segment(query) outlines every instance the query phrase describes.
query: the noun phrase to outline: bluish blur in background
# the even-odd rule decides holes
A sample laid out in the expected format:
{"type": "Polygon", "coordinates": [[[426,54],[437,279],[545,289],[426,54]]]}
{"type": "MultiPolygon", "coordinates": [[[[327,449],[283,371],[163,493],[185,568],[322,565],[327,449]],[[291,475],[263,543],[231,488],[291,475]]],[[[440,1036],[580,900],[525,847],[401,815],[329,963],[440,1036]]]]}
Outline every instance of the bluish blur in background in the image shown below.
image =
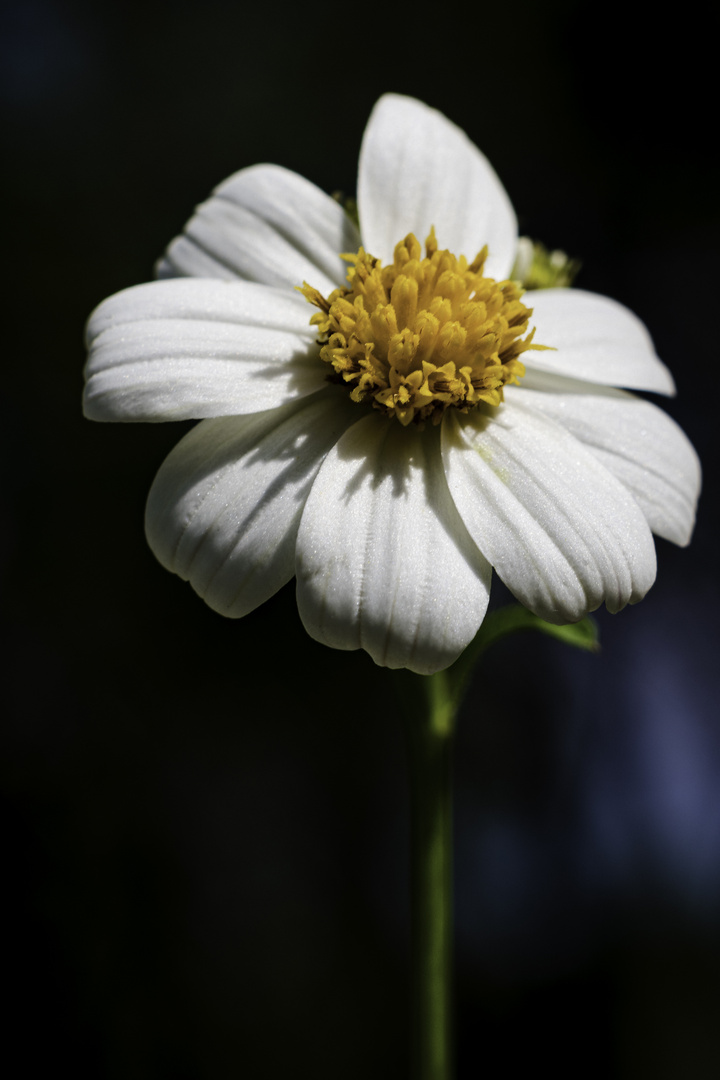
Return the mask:
{"type": "Polygon", "coordinates": [[[267,160],[297,170],[326,190],[354,193],[358,147],[373,102],[387,89],[420,97],[462,126],[493,162],[517,209],[523,232],[584,260],[579,285],[617,298],[642,316],[679,385],[679,398],[662,404],[684,427],[704,460],[705,484],[696,535],[688,551],[658,541],[659,580],[643,603],[616,616],[599,615],[603,651],[595,657],[524,635],[496,646],[478,673],[461,719],[456,766],[458,1080],[550,1069],[554,1077],[715,1078],[720,1070],[720,663],[718,658],[717,289],[720,225],[714,125],[717,14],[631,24],[631,5],[592,7],[569,0],[455,7],[266,5],[211,0],[173,3],[4,0],[0,38],[5,158],[4,239],[11,294],[5,319],[2,533],[7,715],[0,737],[5,915],[4,982],[13,992],[5,1053],[22,1053],[22,1076],[42,1075],[64,1063],[77,1078],[403,1080],[407,1074],[407,797],[401,730],[388,681],[364,655],[329,652],[304,636],[291,585],[245,621],[226,622],[156,564],[143,539],[143,501],[158,465],[188,425],[93,426],[80,415],[83,323],[104,296],[151,277],[155,259],[214,185],[238,168],[267,160]]]}

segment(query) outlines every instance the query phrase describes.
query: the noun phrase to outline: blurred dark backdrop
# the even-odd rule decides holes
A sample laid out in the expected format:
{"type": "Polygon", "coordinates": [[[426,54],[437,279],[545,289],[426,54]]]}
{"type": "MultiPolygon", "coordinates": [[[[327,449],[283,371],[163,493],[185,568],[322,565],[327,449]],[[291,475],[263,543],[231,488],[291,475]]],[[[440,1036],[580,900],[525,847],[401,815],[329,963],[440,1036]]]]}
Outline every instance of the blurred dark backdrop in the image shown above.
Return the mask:
{"type": "Polygon", "coordinates": [[[644,318],[680,389],[668,405],[704,458],[705,485],[696,537],[686,552],[659,541],[659,580],[644,603],[613,618],[600,614],[603,652],[581,656],[554,642],[523,637],[496,647],[477,679],[463,714],[456,760],[458,1080],[550,1067],[556,1077],[716,1077],[720,1060],[720,766],[716,430],[718,178],[714,132],[717,15],[695,8],[688,20],[632,22],[632,4],[594,8],[568,0],[435,8],[179,2],[168,4],[4,0],[1,19],[7,316],[2,540],[7,714],[1,735],[6,982],[13,999],[4,1052],[21,1054],[23,1077],[69,1063],[75,1077],[198,1080],[284,1077],[401,1079],[407,1076],[407,806],[401,731],[388,685],[366,657],[329,652],[306,638],[299,624],[291,586],[242,623],[225,622],[155,563],[143,540],[143,503],[154,472],[179,435],[179,426],[94,426],[80,417],[83,322],[105,295],[150,278],[154,261],[215,183],[240,167],[267,160],[295,169],[326,189],[353,193],[360,136],[374,100],[387,89],[419,96],[459,123],[492,159],[518,210],[522,231],[584,260],[579,285],[620,299],[644,318]]]}

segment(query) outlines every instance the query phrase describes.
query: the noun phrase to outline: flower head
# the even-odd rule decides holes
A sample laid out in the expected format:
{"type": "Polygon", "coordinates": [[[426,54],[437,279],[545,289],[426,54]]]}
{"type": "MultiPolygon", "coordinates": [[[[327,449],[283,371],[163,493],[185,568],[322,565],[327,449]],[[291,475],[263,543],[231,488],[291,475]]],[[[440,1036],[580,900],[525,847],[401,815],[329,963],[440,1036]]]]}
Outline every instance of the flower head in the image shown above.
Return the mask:
{"type": "Polygon", "coordinates": [[[198,210],[159,264],[159,281],[125,290],[102,303],[89,320],[85,415],[98,420],[201,420],[166,459],[150,491],[146,522],[149,543],[162,564],[189,581],[210,606],[230,617],[246,615],[296,575],[299,612],[309,634],[332,647],[367,650],[377,663],[429,674],[450,664],[475,635],[487,609],[492,566],[519,601],[550,622],[573,622],[604,602],[612,612],[643,597],[655,577],[654,532],[682,545],[689,541],[700,480],[698,458],[681,430],[657,407],[626,390],[675,391],[642,323],[622,305],[598,295],[562,288],[526,291],[509,278],[517,252],[517,226],[511,203],[489,163],[464,134],[441,115],[413,99],[388,94],[376,104],[363,139],[358,175],[359,232],[337,202],[297,175],[269,164],[243,170],[224,182],[198,210]]]}

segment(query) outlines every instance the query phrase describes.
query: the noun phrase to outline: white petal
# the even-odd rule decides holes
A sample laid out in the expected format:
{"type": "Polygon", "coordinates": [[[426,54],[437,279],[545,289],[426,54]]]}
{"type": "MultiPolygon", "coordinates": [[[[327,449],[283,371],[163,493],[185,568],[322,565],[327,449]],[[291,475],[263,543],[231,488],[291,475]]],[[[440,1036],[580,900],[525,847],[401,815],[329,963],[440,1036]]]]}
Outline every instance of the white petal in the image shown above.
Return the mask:
{"type": "Polygon", "coordinates": [[[241,617],[269,598],[294,575],[295,539],[305,499],[325,454],[358,413],[346,395],[329,390],[313,398],[251,417],[227,417],[201,422],[171,452],[159,471],[149,494],[145,526],[149,543],[162,565],[186,579],[211,607],[229,617],[241,617]]]}
{"type": "Polygon", "coordinates": [[[359,162],[358,197],[361,232],[365,249],[385,262],[392,260],[394,246],[412,231],[422,244],[434,224],[439,247],[472,259],[486,243],[490,249],[484,272],[498,279],[506,279],[513,265],[518,226],[511,203],[492,166],[462,131],[440,113],[411,98],[390,94],[380,98],[371,115],[363,139],[359,162]]]}
{"type": "Polygon", "coordinates": [[[206,280],[197,278],[177,278],[142,284],[126,289],[106,299],[90,316],[86,333],[88,348],[98,335],[110,327],[141,320],[169,318],[221,322],[306,333],[314,340],[317,331],[308,324],[315,310],[297,290],[276,288],[245,281],[206,280]]]}
{"type": "Polygon", "coordinates": [[[157,282],[129,289],[105,301],[91,317],[88,327],[89,358],[86,366],[85,415],[94,420],[130,421],[141,420],[158,421],[260,412],[314,392],[325,384],[326,366],[319,360],[314,331],[309,325],[310,307],[299,294],[244,282],[192,281],[157,282]]]}
{"type": "Polygon", "coordinates": [[[378,664],[392,668],[405,667],[426,675],[449,665],[474,636],[484,616],[489,596],[490,569],[470,540],[449,495],[443,473],[437,428],[422,433],[371,414],[350,428],[327,457],[314,484],[301,521],[297,547],[298,606],[307,631],[316,639],[338,649],[365,649],[378,664]]]}
{"type": "Polygon", "coordinates": [[[564,386],[558,381],[555,392],[541,392],[523,387],[513,387],[508,397],[558,422],[582,442],[630,491],[643,511],[653,532],[683,546],[689,542],[693,527],[701,477],[699,460],[690,442],[676,423],[654,404],[617,390],[590,389],[586,384],[569,382],[564,386]]]}
{"type": "Polygon", "coordinates": [[[274,165],[258,165],[240,171],[219,185],[208,200],[199,206],[185,228],[184,235],[175,239],[158,266],[158,277],[185,275],[229,279],[240,278],[276,286],[297,286],[306,281],[326,294],[344,282],[348,267],[340,258],[341,253],[357,251],[360,242],[357,231],[340,204],[307,180],[290,171],[274,165]]]}
{"type": "Polygon", "coordinates": [[[641,510],[624,486],[582,445],[558,425],[534,413],[512,399],[493,419],[477,412],[461,418],[446,416],[443,426],[443,453],[450,490],[472,538],[519,601],[542,617],[556,623],[575,621],[605,602],[611,612],[642,598],[654,580],[656,566],[653,539],[641,510]]]}
{"type": "Polygon", "coordinates": [[[534,310],[530,323],[536,327],[535,342],[553,348],[547,350],[526,352],[522,357],[529,369],[536,369],[601,384],[674,394],[674,384],[670,372],[655,354],[651,338],[644,324],[626,307],[610,298],[576,289],[562,288],[529,291],[523,301],[534,310]]]}

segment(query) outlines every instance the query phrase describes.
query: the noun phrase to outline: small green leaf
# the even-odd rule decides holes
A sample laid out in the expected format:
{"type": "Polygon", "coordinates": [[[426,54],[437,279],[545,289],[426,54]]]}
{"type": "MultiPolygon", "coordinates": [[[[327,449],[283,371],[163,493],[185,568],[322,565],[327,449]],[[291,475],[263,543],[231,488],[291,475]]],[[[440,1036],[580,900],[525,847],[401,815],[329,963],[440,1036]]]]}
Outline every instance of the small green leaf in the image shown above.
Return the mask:
{"type": "Polygon", "coordinates": [[[543,633],[556,638],[572,646],[592,652],[598,652],[600,648],[597,623],[589,616],[577,623],[561,625],[553,625],[538,619],[536,629],[543,633]]]}
{"type": "Polygon", "coordinates": [[[550,624],[520,605],[511,605],[492,612],[486,617],[475,638],[461,658],[471,651],[482,652],[496,641],[513,633],[524,630],[535,630],[557,638],[571,645],[590,651],[597,651],[599,647],[598,640],[597,625],[589,616],[576,623],[561,625],[550,624]]]}
{"type": "Polygon", "coordinates": [[[453,665],[443,673],[456,708],[463,699],[475,667],[484,652],[493,644],[503,638],[520,631],[533,630],[558,639],[572,646],[591,652],[599,651],[598,627],[594,620],[589,616],[573,624],[557,625],[546,622],[521,605],[509,605],[490,613],[483,622],[476,636],[453,665]]]}
{"type": "Polygon", "coordinates": [[[393,672],[400,703],[409,716],[430,712],[439,728],[451,730],[456,715],[468,688],[476,665],[486,650],[497,641],[518,632],[532,630],[548,635],[575,647],[591,652],[599,652],[598,628],[596,622],[589,616],[573,624],[557,625],[546,622],[521,605],[509,605],[487,615],[475,637],[458,659],[450,667],[431,676],[419,676],[404,670],[393,672]]]}

